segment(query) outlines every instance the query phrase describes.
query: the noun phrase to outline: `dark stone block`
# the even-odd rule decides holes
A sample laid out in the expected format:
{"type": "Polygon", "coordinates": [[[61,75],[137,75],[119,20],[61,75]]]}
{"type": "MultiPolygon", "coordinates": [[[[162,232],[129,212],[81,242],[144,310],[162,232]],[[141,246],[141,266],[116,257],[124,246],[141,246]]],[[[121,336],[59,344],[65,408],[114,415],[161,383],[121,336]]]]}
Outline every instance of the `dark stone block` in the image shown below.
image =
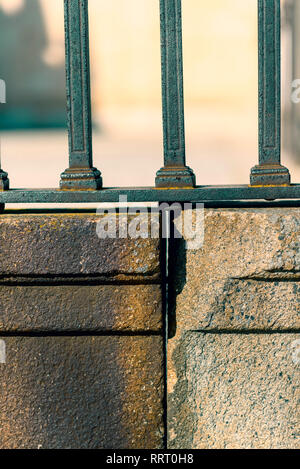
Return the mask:
{"type": "Polygon", "coordinates": [[[0,365],[0,447],[5,449],[16,448],[21,449],[26,448],[110,448],[163,448],[163,420],[162,415],[163,383],[162,358],[162,339],[158,337],[99,337],[1,337],[6,346],[6,363],[0,365]]]}
{"type": "MultiPolygon", "coordinates": [[[[17,276],[99,276],[106,280],[110,278],[126,280],[138,277],[152,280],[160,277],[160,239],[133,239],[129,237],[122,239],[99,239],[96,232],[97,223],[104,215],[88,214],[80,214],[2,215],[0,226],[0,276],[10,277],[17,276]]],[[[120,219],[117,215],[117,227],[120,219]]]]}

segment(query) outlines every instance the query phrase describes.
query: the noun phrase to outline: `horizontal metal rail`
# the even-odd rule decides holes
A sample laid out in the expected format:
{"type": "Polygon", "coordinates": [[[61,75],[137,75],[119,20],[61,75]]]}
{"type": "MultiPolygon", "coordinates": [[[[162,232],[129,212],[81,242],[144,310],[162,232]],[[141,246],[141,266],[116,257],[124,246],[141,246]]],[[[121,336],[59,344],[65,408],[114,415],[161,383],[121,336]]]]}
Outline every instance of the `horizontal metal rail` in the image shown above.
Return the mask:
{"type": "Polygon", "coordinates": [[[189,189],[160,189],[152,187],[118,188],[105,188],[100,191],[98,190],[84,191],[79,190],[67,191],[62,191],[58,189],[12,189],[8,191],[0,192],[0,203],[84,203],[119,202],[119,196],[127,196],[128,202],[204,202],[214,201],[217,202],[224,201],[253,200],[300,199],[300,185],[294,185],[278,187],[253,187],[245,185],[236,185],[232,186],[200,186],[189,189]]]}

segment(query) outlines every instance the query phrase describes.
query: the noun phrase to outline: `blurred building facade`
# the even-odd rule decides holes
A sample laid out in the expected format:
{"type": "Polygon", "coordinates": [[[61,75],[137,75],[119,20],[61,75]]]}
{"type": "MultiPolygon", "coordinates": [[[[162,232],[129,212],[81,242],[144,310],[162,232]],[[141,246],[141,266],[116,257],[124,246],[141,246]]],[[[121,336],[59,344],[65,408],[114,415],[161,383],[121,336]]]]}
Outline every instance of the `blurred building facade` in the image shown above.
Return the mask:
{"type": "Polygon", "coordinates": [[[64,63],[57,65],[48,64],[44,59],[44,54],[49,40],[46,27],[46,19],[43,13],[41,3],[37,0],[9,0],[0,0],[0,36],[1,40],[0,57],[0,76],[7,84],[7,105],[1,110],[0,121],[1,129],[30,128],[47,128],[65,126],[65,116],[64,63]]]}
{"type": "MultiPolygon", "coordinates": [[[[185,65],[186,99],[188,104],[197,105],[209,103],[240,106],[250,101],[256,87],[256,2],[252,0],[213,0],[207,3],[196,0],[183,0],[184,55],[185,65]]],[[[89,0],[90,16],[90,30],[93,94],[95,106],[160,106],[160,76],[159,23],[159,2],[155,0],[89,0]]],[[[61,70],[64,61],[63,50],[64,33],[63,28],[63,1],[57,0],[0,0],[1,72],[2,77],[9,83],[9,101],[15,105],[28,101],[48,100],[48,106],[63,99],[63,81],[61,70]]]]}
{"type": "Polygon", "coordinates": [[[300,125],[300,51],[299,47],[300,41],[300,0],[285,0],[283,12],[283,27],[285,42],[284,44],[285,48],[284,53],[285,61],[283,69],[284,87],[283,85],[284,103],[283,113],[284,131],[284,144],[287,150],[291,155],[294,160],[300,163],[300,141],[299,139],[300,125]],[[292,100],[292,93],[296,93],[294,98],[292,100]],[[296,85],[293,88],[292,84],[296,85]]]}

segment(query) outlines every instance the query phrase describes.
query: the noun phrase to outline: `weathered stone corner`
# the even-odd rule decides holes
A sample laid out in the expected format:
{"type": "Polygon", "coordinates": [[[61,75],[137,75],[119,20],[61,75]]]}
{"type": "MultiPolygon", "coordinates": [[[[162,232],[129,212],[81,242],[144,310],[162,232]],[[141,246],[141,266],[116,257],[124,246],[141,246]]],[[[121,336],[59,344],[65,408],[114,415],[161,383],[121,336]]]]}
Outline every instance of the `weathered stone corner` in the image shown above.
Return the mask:
{"type": "Polygon", "coordinates": [[[300,208],[276,208],[244,209],[209,209],[205,210],[205,238],[203,246],[196,250],[188,250],[185,241],[178,242],[176,259],[172,266],[172,329],[174,337],[169,340],[168,351],[168,390],[169,448],[300,448],[298,399],[299,387],[300,313],[300,208]]]}

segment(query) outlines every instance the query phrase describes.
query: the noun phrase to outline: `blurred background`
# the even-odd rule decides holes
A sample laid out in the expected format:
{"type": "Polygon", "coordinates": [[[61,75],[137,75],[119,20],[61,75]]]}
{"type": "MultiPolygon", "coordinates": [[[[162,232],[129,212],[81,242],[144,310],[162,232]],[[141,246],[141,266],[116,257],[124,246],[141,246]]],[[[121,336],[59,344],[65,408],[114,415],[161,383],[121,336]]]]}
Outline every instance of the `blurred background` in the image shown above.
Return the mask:
{"type": "MultiPolygon", "coordinates": [[[[183,0],[183,32],[187,161],[197,174],[197,184],[231,184],[248,183],[250,168],[257,162],[257,0],[183,0]]],[[[153,185],[156,171],[162,166],[162,153],[159,14],[159,0],[89,0],[92,98],[94,131],[93,135],[94,163],[102,173],[105,186],[153,185]]],[[[60,174],[68,165],[65,105],[63,0],[0,0],[0,78],[7,82],[7,104],[0,105],[1,156],[3,169],[9,172],[11,187],[58,187],[60,174]]],[[[300,141],[297,137],[300,126],[300,106],[291,102],[291,82],[300,76],[299,36],[300,32],[300,0],[284,0],[282,4],[282,27],[283,163],[289,167],[293,182],[300,182],[300,141]]]]}

